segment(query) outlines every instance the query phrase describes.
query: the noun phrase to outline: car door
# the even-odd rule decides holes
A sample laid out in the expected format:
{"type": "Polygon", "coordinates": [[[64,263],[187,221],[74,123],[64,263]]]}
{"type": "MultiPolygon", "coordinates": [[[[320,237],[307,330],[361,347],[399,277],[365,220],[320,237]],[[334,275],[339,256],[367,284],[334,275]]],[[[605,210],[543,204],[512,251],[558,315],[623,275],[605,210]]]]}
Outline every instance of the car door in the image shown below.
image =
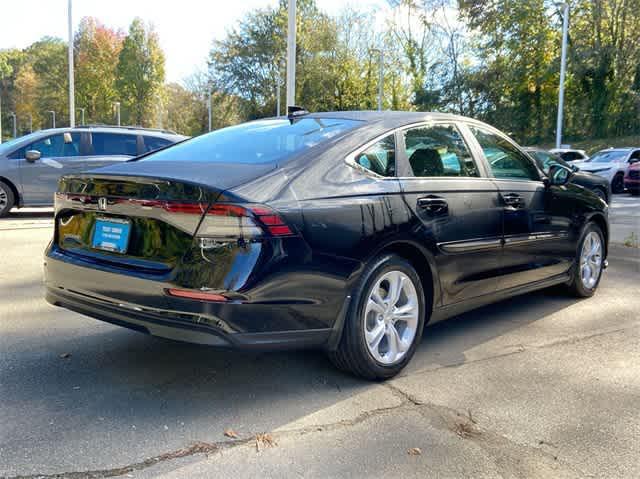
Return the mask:
{"type": "Polygon", "coordinates": [[[443,305],[448,305],[467,299],[491,293],[496,290],[495,276],[499,274],[501,261],[502,213],[497,187],[474,158],[458,126],[452,122],[419,124],[402,130],[398,133],[399,165],[407,172],[400,174],[401,187],[408,207],[412,210],[419,222],[414,230],[426,247],[435,252],[443,305]]]}
{"type": "Polygon", "coordinates": [[[52,205],[59,178],[63,175],[82,172],[84,165],[84,161],[80,155],[81,145],[81,134],[77,132],[65,132],[46,136],[20,149],[16,154],[21,157],[18,160],[24,200],[25,204],[40,205],[52,205]],[[31,162],[25,158],[26,152],[33,150],[40,152],[40,159],[31,162]]]}
{"type": "Polygon", "coordinates": [[[86,169],[91,170],[109,165],[126,161],[138,155],[138,135],[133,133],[91,132],[88,148],[89,155],[86,159],[86,169]]]}
{"type": "Polygon", "coordinates": [[[487,127],[471,124],[469,128],[483,153],[486,162],[498,188],[502,205],[504,244],[502,263],[503,272],[499,284],[499,289],[507,289],[542,280],[565,271],[570,267],[574,254],[569,237],[572,207],[563,200],[567,187],[548,187],[543,174],[531,159],[503,134],[487,127]]]}

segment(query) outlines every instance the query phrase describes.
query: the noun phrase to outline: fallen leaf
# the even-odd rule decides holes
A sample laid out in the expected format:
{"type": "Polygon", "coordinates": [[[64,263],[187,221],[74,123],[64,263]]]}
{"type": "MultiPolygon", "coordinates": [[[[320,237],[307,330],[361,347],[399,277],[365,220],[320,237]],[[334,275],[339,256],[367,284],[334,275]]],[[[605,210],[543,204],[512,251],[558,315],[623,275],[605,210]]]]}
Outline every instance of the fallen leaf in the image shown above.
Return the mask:
{"type": "Polygon", "coordinates": [[[407,453],[410,455],[415,456],[421,455],[422,453],[421,449],[416,447],[408,449],[407,453]]]}
{"type": "Polygon", "coordinates": [[[229,428],[224,431],[224,435],[227,437],[235,439],[239,437],[237,433],[232,429],[229,428]]]}
{"type": "Polygon", "coordinates": [[[72,355],[71,353],[65,352],[67,353],[63,353],[58,356],[62,359],[66,359],[71,357],[72,355]]]}
{"type": "Polygon", "coordinates": [[[278,444],[271,435],[267,433],[263,433],[261,434],[257,434],[255,437],[256,448],[258,452],[267,448],[274,447],[278,444]]]}

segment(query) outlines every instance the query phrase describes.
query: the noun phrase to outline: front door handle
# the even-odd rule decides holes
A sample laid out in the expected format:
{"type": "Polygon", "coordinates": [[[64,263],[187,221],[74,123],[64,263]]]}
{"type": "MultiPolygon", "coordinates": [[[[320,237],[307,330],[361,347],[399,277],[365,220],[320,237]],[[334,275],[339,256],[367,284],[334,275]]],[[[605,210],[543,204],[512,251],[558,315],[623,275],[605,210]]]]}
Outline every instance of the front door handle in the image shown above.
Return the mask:
{"type": "Polygon", "coordinates": [[[421,209],[428,211],[431,215],[444,215],[448,214],[448,204],[446,200],[442,198],[435,196],[426,196],[428,197],[419,198],[417,201],[417,206],[421,209]]]}
{"type": "Polygon", "coordinates": [[[501,195],[502,200],[505,206],[515,209],[523,209],[525,205],[524,199],[519,194],[515,193],[507,193],[501,195]]]}

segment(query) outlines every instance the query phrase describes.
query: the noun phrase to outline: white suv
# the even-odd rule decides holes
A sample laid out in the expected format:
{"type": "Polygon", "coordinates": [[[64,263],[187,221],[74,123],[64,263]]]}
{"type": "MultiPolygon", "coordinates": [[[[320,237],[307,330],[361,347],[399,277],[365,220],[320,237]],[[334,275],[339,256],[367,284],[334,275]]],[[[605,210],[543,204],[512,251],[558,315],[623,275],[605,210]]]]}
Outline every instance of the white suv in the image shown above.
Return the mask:
{"type": "Polygon", "coordinates": [[[610,148],[598,152],[592,156],[589,160],[575,164],[581,171],[590,172],[606,178],[610,181],[611,187],[613,193],[622,193],[624,190],[624,175],[633,160],[640,160],[640,148],[610,148]]]}

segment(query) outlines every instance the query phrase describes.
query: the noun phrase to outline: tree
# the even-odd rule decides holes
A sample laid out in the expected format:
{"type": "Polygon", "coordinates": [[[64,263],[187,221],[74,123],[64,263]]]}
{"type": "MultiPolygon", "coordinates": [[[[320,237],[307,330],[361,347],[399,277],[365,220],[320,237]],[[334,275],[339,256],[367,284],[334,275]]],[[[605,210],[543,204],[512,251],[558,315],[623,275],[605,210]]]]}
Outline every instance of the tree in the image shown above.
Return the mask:
{"type": "Polygon", "coordinates": [[[124,122],[143,126],[152,126],[158,112],[156,107],[165,77],[164,67],[165,63],[164,55],[160,47],[158,37],[151,27],[145,27],[141,19],[135,18],[131,25],[120,52],[117,68],[116,88],[122,104],[122,110],[124,122]]]}
{"type": "Polygon", "coordinates": [[[50,110],[56,111],[56,118],[60,125],[68,122],[69,114],[68,105],[67,44],[58,38],[45,37],[29,46],[25,51],[25,65],[30,65],[37,79],[37,107],[39,112],[50,110]]]}
{"type": "Polygon", "coordinates": [[[15,93],[15,112],[18,118],[19,123],[22,125],[22,129],[26,131],[28,124],[28,117],[31,116],[33,123],[33,128],[38,129],[41,124],[41,119],[38,109],[38,99],[39,83],[32,66],[28,64],[19,70],[14,83],[15,93]]]}
{"type": "Polygon", "coordinates": [[[116,89],[116,68],[122,48],[124,37],[122,33],[107,27],[94,18],[88,17],[82,19],[74,39],[76,102],[79,107],[86,108],[86,121],[110,123],[113,119],[113,102],[118,100],[118,93],[116,89]]]}

